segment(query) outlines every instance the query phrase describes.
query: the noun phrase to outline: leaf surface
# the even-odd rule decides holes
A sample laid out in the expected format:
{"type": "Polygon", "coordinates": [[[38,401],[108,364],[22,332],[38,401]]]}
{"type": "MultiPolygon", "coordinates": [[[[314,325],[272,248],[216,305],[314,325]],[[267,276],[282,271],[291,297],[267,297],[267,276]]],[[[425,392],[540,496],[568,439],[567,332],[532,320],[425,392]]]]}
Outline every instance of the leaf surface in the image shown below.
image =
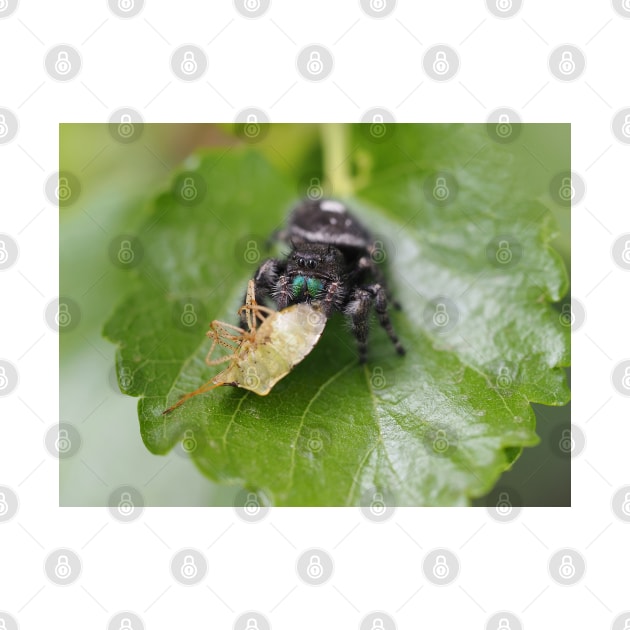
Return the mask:
{"type": "Polygon", "coordinates": [[[151,452],[164,454],[186,436],[194,461],[204,474],[218,482],[244,485],[274,505],[366,505],[377,492],[396,505],[462,505],[489,491],[523,447],[536,445],[535,418],[529,402],[564,405],[569,397],[563,367],[569,364],[568,330],[550,304],[565,295],[568,281],[562,262],[548,243],[555,233],[552,216],[537,199],[544,193],[548,177],[522,147],[493,143],[482,125],[397,125],[392,139],[373,143],[363,124],[351,128],[356,175],[354,195],[347,203],[383,246],[378,255],[402,311],[390,310],[394,326],[408,353],[400,358],[374,318],[371,326],[368,365],[358,365],[355,342],[341,314],[332,318],[314,351],[265,397],[226,387],[195,397],[166,417],[160,414],[178,398],[209,380],[218,370],[203,363],[209,344],[204,334],[210,319],[234,322],[248,281],[264,256],[263,239],[281,226],[297,197],[298,185],[251,149],[211,150],[201,155],[191,171],[204,182],[205,194],[194,203],[182,203],[176,192],[182,177],[175,176],[172,188],[150,203],[145,229],[138,236],[144,252],[134,287],[105,325],[105,335],[118,345],[117,361],[122,390],[139,398],[138,411],[143,440],[151,452]],[[196,318],[193,326],[181,323],[191,304],[196,318]],[[447,199],[433,191],[445,178],[447,199]]]}

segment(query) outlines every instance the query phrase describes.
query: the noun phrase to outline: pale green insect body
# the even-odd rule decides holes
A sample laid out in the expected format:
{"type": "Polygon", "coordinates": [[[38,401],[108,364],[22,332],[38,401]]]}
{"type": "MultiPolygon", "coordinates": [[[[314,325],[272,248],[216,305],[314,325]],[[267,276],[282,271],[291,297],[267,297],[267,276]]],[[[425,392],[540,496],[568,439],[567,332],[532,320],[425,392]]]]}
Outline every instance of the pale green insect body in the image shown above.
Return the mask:
{"type": "Polygon", "coordinates": [[[278,381],[285,376],[312,351],[323,332],[327,319],[318,302],[305,302],[292,305],[280,311],[274,311],[256,303],[254,283],[249,281],[246,303],[239,311],[244,313],[249,330],[216,320],[211,323],[207,335],[213,342],[205,362],[211,366],[229,362],[229,366],[199,388],[183,396],[162,414],[168,414],[190,398],[221,386],[230,386],[242,388],[263,396],[267,395],[278,381]],[[227,349],[232,353],[217,359],[210,359],[217,344],[227,349]]]}
{"type": "Polygon", "coordinates": [[[261,396],[267,395],[278,381],[285,376],[310,353],[320,338],[326,323],[326,318],[317,303],[300,303],[268,316],[258,327],[253,338],[244,340],[239,348],[235,360],[224,370],[212,379],[214,385],[231,385],[252,391],[261,396]]]}

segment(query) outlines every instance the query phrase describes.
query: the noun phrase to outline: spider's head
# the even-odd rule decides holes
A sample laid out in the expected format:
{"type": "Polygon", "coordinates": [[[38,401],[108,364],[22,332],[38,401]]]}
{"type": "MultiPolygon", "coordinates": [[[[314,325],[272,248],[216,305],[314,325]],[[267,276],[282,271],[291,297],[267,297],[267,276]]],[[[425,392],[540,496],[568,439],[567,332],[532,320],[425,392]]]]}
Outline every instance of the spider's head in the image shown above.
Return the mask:
{"type": "Polygon", "coordinates": [[[291,276],[301,276],[318,278],[330,280],[341,276],[344,265],[344,257],[340,250],[335,247],[330,245],[312,244],[292,244],[292,250],[288,256],[287,267],[287,274],[291,276]]]}

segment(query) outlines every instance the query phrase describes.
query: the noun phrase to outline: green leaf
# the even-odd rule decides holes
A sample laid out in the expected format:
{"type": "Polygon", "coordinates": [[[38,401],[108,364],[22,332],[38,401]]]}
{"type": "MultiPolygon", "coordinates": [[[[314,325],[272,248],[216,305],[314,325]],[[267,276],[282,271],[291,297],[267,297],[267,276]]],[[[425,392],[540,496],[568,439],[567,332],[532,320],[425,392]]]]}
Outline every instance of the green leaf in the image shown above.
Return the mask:
{"type": "MultiPolygon", "coordinates": [[[[397,125],[393,137],[374,143],[362,124],[350,127],[354,196],[346,201],[382,244],[385,271],[402,311],[391,310],[392,322],[408,353],[400,358],[376,320],[371,325],[368,365],[358,365],[354,340],[341,314],[332,318],[314,351],[265,397],[227,387],[193,398],[166,417],[160,414],[183,394],[199,387],[219,371],[203,363],[210,344],[204,334],[211,319],[235,322],[248,280],[256,270],[256,251],[264,256],[262,240],[282,225],[297,196],[298,184],[252,149],[210,150],[201,154],[192,171],[205,183],[205,197],[195,204],[181,203],[174,192],[182,184],[176,173],[172,189],[152,201],[144,230],[138,236],[144,251],[135,286],[106,323],[104,334],[118,346],[117,359],[122,390],[139,398],[138,412],[143,440],[152,453],[165,454],[184,436],[192,446],[191,456],[204,474],[218,482],[244,485],[274,505],[353,505],[369,503],[377,491],[398,505],[463,505],[489,491],[523,448],[538,443],[530,402],[562,406],[569,398],[563,367],[569,364],[568,330],[549,303],[564,296],[568,281],[563,264],[549,244],[555,230],[551,214],[536,199],[546,192],[551,175],[544,167],[546,134],[536,146],[526,124],[519,142],[503,145],[493,142],[482,125],[397,125]],[[451,188],[447,202],[432,196],[437,177],[444,175],[451,188]],[[188,327],[180,320],[191,304],[197,321],[188,327]]],[[[566,126],[547,126],[564,140],[566,126]]]]}

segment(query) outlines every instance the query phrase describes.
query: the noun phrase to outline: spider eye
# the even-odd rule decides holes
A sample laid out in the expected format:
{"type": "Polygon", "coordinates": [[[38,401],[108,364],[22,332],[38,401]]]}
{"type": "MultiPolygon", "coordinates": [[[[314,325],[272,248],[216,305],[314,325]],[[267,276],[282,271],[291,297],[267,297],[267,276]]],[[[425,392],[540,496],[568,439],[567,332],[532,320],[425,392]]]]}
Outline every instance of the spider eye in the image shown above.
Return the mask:
{"type": "Polygon", "coordinates": [[[304,267],[305,262],[303,258],[299,258],[297,262],[298,266],[300,267],[304,267]]]}
{"type": "Polygon", "coordinates": [[[317,265],[316,261],[311,259],[312,260],[308,260],[307,263],[308,268],[313,269],[317,266],[317,265]]]}

